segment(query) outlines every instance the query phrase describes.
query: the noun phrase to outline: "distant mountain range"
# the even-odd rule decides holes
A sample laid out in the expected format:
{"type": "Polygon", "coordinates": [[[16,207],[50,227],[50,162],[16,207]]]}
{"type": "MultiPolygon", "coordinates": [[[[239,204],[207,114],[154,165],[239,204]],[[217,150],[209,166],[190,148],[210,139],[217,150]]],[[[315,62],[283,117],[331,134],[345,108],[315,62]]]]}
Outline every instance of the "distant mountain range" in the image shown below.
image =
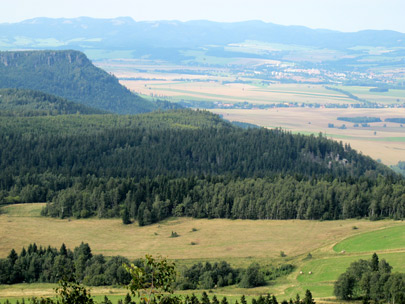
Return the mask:
{"type": "Polygon", "coordinates": [[[179,49],[193,49],[206,46],[221,46],[248,41],[255,41],[322,48],[337,50],[346,50],[359,46],[401,48],[405,47],[405,34],[393,31],[386,31],[366,30],[358,32],[348,33],[329,30],[312,29],[300,26],[285,26],[259,21],[251,21],[231,23],[223,23],[207,21],[191,21],[187,22],[171,21],[137,22],[128,17],[124,17],[112,19],[96,19],[85,17],[71,19],[60,19],[38,18],[10,24],[6,23],[0,24],[0,49],[4,50],[17,49],[42,49],[46,48],[61,49],[71,48],[84,51],[97,50],[131,51],[133,56],[152,55],[158,53],[162,56],[167,56],[179,49]]]}

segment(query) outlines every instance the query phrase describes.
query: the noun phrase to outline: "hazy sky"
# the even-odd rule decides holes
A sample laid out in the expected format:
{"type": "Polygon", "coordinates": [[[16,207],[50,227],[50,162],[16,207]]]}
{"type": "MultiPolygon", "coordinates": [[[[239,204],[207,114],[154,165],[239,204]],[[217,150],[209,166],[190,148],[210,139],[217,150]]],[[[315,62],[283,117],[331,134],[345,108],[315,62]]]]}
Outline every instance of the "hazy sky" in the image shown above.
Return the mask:
{"type": "Polygon", "coordinates": [[[131,16],[135,21],[148,20],[179,20],[183,21],[203,19],[207,20],[233,22],[231,21],[260,20],[285,25],[302,25],[314,28],[324,28],[345,31],[356,31],[364,29],[387,29],[399,31],[405,33],[405,0],[399,0],[99,0],[95,1],[85,0],[0,0],[1,5],[0,14],[0,23],[7,22],[16,22],[37,17],[49,17],[53,18],[62,17],[69,18],[73,17],[86,16],[98,18],[109,18],[123,16],[131,16]]]}

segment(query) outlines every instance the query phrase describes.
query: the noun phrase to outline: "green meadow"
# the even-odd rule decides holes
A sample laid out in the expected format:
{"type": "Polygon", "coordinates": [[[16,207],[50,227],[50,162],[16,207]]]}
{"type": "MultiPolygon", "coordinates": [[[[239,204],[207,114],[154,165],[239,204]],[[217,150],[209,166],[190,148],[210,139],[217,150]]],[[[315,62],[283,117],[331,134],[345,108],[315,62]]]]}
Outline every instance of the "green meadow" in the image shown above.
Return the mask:
{"type": "MultiPolygon", "coordinates": [[[[353,261],[360,259],[369,259],[375,251],[392,266],[394,272],[405,272],[405,222],[389,220],[374,221],[362,220],[326,221],[309,221],[289,220],[283,221],[261,220],[241,220],[174,218],[146,227],[139,227],[136,223],[124,226],[120,219],[90,219],[82,220],[70,219],[64,220],[41,217],[39,213],[44,204],[21,204],[1,207],[0,222],[0,257],[5,258],[12,247],[18,251],[32,242],[45,246],[49,245],[59,247],[63,241],[72,249],[83,241],[89,243],[94,254],[121,255],[131,258],[141,258],[147,253],[165,256],[174,261],[180,271],[183,266],[190,266],[198,262],[227,260],[232,266],[246,268],[251,262],[257,262],[265,267],[290,263],[296,267],[293,273],[270,282],[265,286],[249,289],[233,286],[214,289],[208,292],[211,298],[214,294],[219,298],[226,296],[230,303],[234,303],[243,294],[250,297],[268,293],[275,294],[279,300],[293,298],[299,293],[303,295],[309,288],[319,303],[333,298],[333,283],[353,261]],[[172,230],[181,235],[174,239],[169,237],[172,230]],[[284,251],[287,255],[281,258],[280,251],[284,251]],[[194,241],[197,245],[191,246],[194,241]]],[[[39,296],[49,297],[54,295],[55,284],[17,284],[0,286],[0,302],[7,298],[13,303],[18,299],[39,296]]],[[[109,287],[90,287],[92,294],[98,302],[106,295],[115,303],[128,292],[123,286],[109,287]]],[[[181,295],[194,293],[200,295],[202,290],[175,292],[181,295]]]]}
{"type": "Polygon", "coordinates": [[[349,253],[354,252],[366,252],[388,250],[400,250],[405,248],[405,226],[398,226],[371,232],[365,233],[351,237],[341,242],[334,246],[334,251],[337,252],[344,250],[349,253]]]}

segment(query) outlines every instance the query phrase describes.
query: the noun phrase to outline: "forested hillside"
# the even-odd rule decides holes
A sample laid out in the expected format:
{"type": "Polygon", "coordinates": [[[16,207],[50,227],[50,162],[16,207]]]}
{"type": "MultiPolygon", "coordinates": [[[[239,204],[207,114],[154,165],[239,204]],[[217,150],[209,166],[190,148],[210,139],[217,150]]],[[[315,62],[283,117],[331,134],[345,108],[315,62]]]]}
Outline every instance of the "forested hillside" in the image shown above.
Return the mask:
{"type": "Polygon", "coordinates": [[[405,182],[386,167],[340,143],[322,137],[295,135],[279,130],[237,128],[208,112],[183,110],[169,112],[159,112],[135,116],[101,115],[82,116],[78,115],[45,117],[2,117],[0,125],[0,201],[5,203],[47,201],[48,205],[43,211],[44,215],[63,217],[86,217],[90,216],[111,217],[126,215],[128,221],[136,218],[141,225],[158,221],[172,215],[201,217],[281,219],[294,218],[321,219],[332,219],[369,216],[373,218],[388,217],[402,218],[405,214],[405,182]]]}
{"type": "Polygon", "coordinates": [[[42,116],[53,115],[76,114],[105,114],[105,111],[85,106],[84,105],[69,101],[63,98],[37,91],[21,89],[0,89],[0,116],[42,116]]]}
{"type": "Polygon", "coordinates": [[[83,53],[76,51],[25,51],[23,52],[0,52],[0,88],[19,88],[36,90],[55,95],[60,96],[69,100],[100,109],[121,114],[131,114],[147,112],[154,110],[160,107],[166,107],[170,104],[163,104],[158,105],[152,102],[146,100],[132,93],[127,89],[118,83],[118,79],[99,68],[95,67],[91,62],[83,53]]]}

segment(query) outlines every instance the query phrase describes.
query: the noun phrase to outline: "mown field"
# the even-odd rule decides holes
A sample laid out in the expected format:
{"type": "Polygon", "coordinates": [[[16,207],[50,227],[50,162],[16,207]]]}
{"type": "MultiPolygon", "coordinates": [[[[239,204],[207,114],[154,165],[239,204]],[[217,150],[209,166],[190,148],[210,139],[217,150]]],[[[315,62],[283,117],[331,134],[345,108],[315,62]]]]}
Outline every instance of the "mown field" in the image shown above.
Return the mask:
{"type": "Polygon", "coordinates": [[[297,133],[318,135],[320,132],[333,139],[347,143],[357,150],[388,165],[394,165],[401,161],[405,160],[405,127],[401,127],[398,123],[383,122],[386,118],[397,117],[405,117],[405,108],[365,109],[332,109],[322,108],[318,109],[304,108],[280,108],[276,109],[261,110],[257,109],[248,110],[230,109],[217,109],[212,111],[221,115],[226,119],[232,121],[241,121],[258,125],[269,128],[280,128],[297,133]],[[369,123],[370,127],[354,127],[353,123],[337,120],[340,116],[351,117],[377,117],[381,118],[382,122],[374,123],[369,123]],[[334,125],[334,128],[327,127],[330,123],[334,125]],[[338,129],[343,125],[347,127],[344,129],[338,129]]]}
{"type": "MultiPolygon", "coordinates": [[[[355,101],[338,92],[330,91],[319,85],[285,84],[278,84],[264,85],[259,82],[251,84],[231,83],[224,84],[221,82],[211,81],[207,80],[171,81],[170,80],[162,81],[153,80],[149,81],[127,80],[122,80],[121,83],[130,89],[142,95],[151,95],[155,97],[165,98],[172,101],[191,100],[218,102],[233,104],[233,103],[246,102],[253,104],[265,105],[283,103],[312,103],[327,104],[331,103],[336,104],[348,104],[355,103],[355,101]]],[[[145,77],[150,77],[153,75],[145,75],[145,77]]]]}
{"type": "MultiPolygon", "coordinates": [[[[252,104],[259,104],[263,105],[285,103],[299,103],[312,104],[317,103],[322,105],[333,104],[356,104],[360,101],[351,98],[341,92],[326,89],[323,84],[278,83],[277,74],[272,81],[265,81],[257,74],[240,69],[227,67],[229,59],[217,59],[193,53],[191,57],[201,57],[201,64],[211,62],[211,66],[180,65],[143,60],[110,60],[100,61],[95,64],[121,78],[120,82],[131,90],[141,95],[167,99],[171,101],[196,101],[229,103],[248,102],[252,104]]],[[[392,89],[387,92],[370,92],[370,87],[348,86],[332,86],[339,89],[350,93],[359,98],[373,103],[394,104],[405,102],[405,91],[392,89]]],[[[252,59],[234,58],[233,63],[241,65],[252,66],[265,64],[276,67],[280,65],[279,61],[260,59],[252,59]]],[[[295,80],[305,82],[312,79],[313,83],[319,82],[316,75],[297,76],[295,80]]]]}
{"type": "Polygon", "coordinates": [[[405,90],[399,90],[391,89],[387,92],[370,92],[370,87],[347,86],[343,86],[339,88],[351,93],[360,98],[365,99],[371,102],[381,103],[394,104],[405,101],[405,90]]]}
{"type": "MultiPolygon", "coordinates": [[[[369,259],[374,251],[393,266],[395,271],[405,272],[403,261],[405,257],[405,224],[401,221],[371,221],[363,220],[325,221],[313,221],[219,220],[175,218],[150,226],[140,227],[135,224],[124,226],[119,219],[110,219],[64,220],[40,217],[39,212],[44,204],[22,204],[2,207],[0,218],[0,257],[5,258],[12,247],[18,251],[34,241],[39,245],[59,247],[64,242],[69,248],[73,248],[82,242],[89,242],[94,254],[101,253],[107,256],[122,255],[131,258],[143,257],[146,253],[165,256],[174,261],[180,267],[193,264],[199,261],[214,261],[225,260],[237,267],[247,267],[251,262],[256,261],[263,265],[289,263],[296,265],[296,270],[286,277],[281,277],[270,285],[251,289],[243,289],[236,286],[214,289],[212,294],[225,295],[233,302],[242,294],[255,295],[273,293],[280,299],[294,297],[297,292],[303,294],[308,287],[319,302],[332,297],[333,283],[351,262],[360,258],[369,259]],[[177,232],[181,237],[170,238],[171,231],[177,232]],[[287,256],[282,258],[279,251],[284,251],[287,256]],[[308,253],[313,257],[308,259],[308,253]]],[[[18,284],[11,286],[0,286],[0,299],[36,296],[52,296],[55,285],[49,284],[18,284]]],[[[92,288],[92,294],[100,297],[105,294],[115,301],[128,291],[123,288],[92,288]]]]}
{"type": "MultiPolygon", "coordinates": [[[[143,62],[133,61],[106,61],[97,63],[102,68],[113,73],[119,78],[121,83],[136,93],[146,96],[152,96],[156,98],[163,98],[173,101],[191,100],[228,103],[248,102],[252,104],[267,104],[296,102],[301,103],[315,103],[326,104],[330,103],[341,104],[350,104],[356,102],[344,94],[326,89],[323,85],[303,84],[269,84],[259,79],[255,79],[253,75],[245,75],[241,72],[236,72],[225,67],[197,67],[169,65],[154,65],[143,62]]],[[[272,62],[267,62],[271,65],[278,63],[272,62]]]]}

